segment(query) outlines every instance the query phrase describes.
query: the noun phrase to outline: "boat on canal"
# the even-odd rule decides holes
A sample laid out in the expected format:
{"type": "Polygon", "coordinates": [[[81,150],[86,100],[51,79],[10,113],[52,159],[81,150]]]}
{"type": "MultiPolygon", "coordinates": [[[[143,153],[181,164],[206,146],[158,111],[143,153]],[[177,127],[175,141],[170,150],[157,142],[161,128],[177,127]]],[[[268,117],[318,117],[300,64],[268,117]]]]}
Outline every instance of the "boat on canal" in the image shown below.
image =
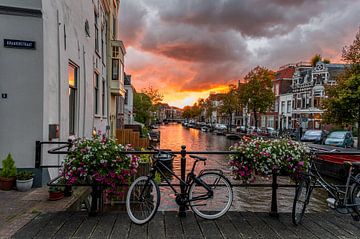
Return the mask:
{"type": "Polygon", "coordinates": [[[319,171],[322,175],[330,177],[345,182],[348,173],[345,167],[344,162],[360,162],[360,150],[355,149],[351,148],[342,148],[330,146],[323,145],[309,144],[310,147],[318,149],[321,153],[318,155],[318,159],[316,163],[319,171]]]}

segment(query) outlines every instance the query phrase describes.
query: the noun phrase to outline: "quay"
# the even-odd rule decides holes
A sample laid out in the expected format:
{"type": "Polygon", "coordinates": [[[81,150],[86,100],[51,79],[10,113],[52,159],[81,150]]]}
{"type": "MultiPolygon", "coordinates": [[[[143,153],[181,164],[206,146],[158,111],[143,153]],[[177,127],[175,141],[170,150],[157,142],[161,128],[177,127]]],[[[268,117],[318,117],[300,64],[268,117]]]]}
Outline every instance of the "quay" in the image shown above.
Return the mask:
{"type": "Polygon", "coordinates": [[[132,238],[136,239],[147,238],[252,238],[360,238],[360,223],[353,221],[349,215],[336,214],[331,212],[323,213],[312,213],[306,214],[302,225],[298,226],[294,226],[291,221],[291,213],[281,213],[279,218],[270,217],[268,213],[250,212],[242,212],[230,211],[224,216],[216,220],[206,220],[199,218],[188,212],[186,217],[178,217],[176,211],[167,211],[165,212],[158,212],[153,219],[147,224],[140,226],[132,223],[125,212],[117,213],[111,212],[102,214],[95,217],[88,217],[86,212],[62,212],[41,214],[36,217],[14,235],[13,238],[23,239],[26,238],[132,238]]]}

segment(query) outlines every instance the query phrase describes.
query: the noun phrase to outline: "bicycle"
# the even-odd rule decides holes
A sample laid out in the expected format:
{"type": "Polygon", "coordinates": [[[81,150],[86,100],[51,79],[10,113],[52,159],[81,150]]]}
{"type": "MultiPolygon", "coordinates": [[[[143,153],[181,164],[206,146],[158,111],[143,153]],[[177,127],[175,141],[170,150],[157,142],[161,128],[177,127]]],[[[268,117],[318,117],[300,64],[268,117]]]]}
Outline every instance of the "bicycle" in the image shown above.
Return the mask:
{"type": "MultiPolygon", "coordinates": [[[[198,176],[194,173],[197,162],[206,162],[207,158],[194,155],[190,155],[191,158],[195,159],[191,171],[188,173],[185,181],[183,180],[172,171],[160,160],[156,157],[152,157],[153,164],[148,176],[141,176],[132,183],[129,189],[126,200],[126,206],[127,212],[132,222],[136,224],[144,224],[150,221],[157,211],[160,203],[160,191],[159,186],[154,180],[157,171],[176,195],[175,201],[180,206],[190,207],[195,214],[204,219],[215,219],[224,215],[229,209],[232,203],[233,197],[232,185],[229,181],[223,174],[221,170],[202,170],[198,176]],[[181,183],[185,185],[185,193],[183,194],[177,191],[169,179],[167,179],[163,170],[177,179],[181,183]]],[[[171,154],[171,152],[159,151],[157,155],[166,154],[171,154]]]]}
{"type": "Polygon", "coordinates": [[[316,156],[316,152],[313,152],[313,158],[310,162],[310,167],[307,173],[304,174],[297,186],[292,209],[292,220],[293,224],[297,225],[301,224],[306,207],[309,203],[311,194],[313,189],[316,185],[319,185],[329,193],[330,197],[326,200],[329,207],[343,214],[348,214],[350,213],[354,220],[358,221],[360,217],[360,162],[345,162],[344,164],[349,168],[347,180],[345,185],[335,185],[326,181],[320,174],[314,161],[314,157],[316,156]]]}

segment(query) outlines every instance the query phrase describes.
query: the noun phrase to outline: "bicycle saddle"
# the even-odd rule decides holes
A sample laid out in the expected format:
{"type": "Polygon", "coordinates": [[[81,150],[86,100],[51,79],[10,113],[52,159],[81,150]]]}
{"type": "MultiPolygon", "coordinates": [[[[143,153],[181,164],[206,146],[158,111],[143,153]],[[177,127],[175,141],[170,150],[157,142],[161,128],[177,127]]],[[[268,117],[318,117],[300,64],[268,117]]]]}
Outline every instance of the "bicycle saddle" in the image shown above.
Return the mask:
{"type": "Polygon", "coordinates": [[[191,158],[197,159],[201,161],[206,161],[207,159],[207,158],[194,155],[190,155],[191,158]]]}
{"type": "Polygon", "coordinates": [[[349,165],[356,166],[360,166],[360,162],[354,162],[346,161],[345,160],[344,165],[348,165],[351,166],[349,165]]]}

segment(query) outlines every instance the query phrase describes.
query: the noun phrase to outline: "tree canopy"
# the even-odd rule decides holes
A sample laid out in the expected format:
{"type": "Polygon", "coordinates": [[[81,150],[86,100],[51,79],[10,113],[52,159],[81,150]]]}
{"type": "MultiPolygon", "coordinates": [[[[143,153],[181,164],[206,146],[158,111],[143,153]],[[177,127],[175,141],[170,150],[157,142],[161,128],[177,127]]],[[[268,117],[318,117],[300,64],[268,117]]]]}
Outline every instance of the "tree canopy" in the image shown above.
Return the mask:
{"type": "Polygon", "coordinates": [[[250,71],[245,77],[245,83],[239,90],[239,96],[241,101],[243,105],[247,105],[248,109],[253,112],[255,121],[255,128],[258,124],[258,120],[257,115],[259,113],[264,113],[273,105],[275,98],[272,88],[272,80],[275,79],[275,73],[265,68],[258,66],[250,71]]]}
{"type": "Polygon", "coordinates": [[[321,58],[323,57],[319,54],[315,54],[311,59],[310,61],[312,66],[314,66],[312,67],[316,66],[317,62],[321,61],[325,63],[325,64],[329,64],[330,62],[330,60],[325,58],[321,58]]]}
{"type": "Polygon", "coordinates": [[[325,110],[323,117],[325,122],[338,124],[339,125],[353,125],[354,123],[358,123],[358,148],[360,148],[360,139],[359,141],[360,134],[359,130],[360,120],[360,28],[353,43],[349,46],[344,46],[342,56],[343,60],[350,64],[346,69],[343,74],[339,75],[337,79],[337,84],[326,88],[326,91],[328,98],[324,100],[323,107],[325,110]]]}
{"type": "Polygon", "coordinates": [[[152,115],[151,114],[151,110],[152,104],[151,99],[147,94],[143,93],[135,93],[134,96],[134,103],[135,121],[145,124],[149,124],[151,120],[152,115]]]}

